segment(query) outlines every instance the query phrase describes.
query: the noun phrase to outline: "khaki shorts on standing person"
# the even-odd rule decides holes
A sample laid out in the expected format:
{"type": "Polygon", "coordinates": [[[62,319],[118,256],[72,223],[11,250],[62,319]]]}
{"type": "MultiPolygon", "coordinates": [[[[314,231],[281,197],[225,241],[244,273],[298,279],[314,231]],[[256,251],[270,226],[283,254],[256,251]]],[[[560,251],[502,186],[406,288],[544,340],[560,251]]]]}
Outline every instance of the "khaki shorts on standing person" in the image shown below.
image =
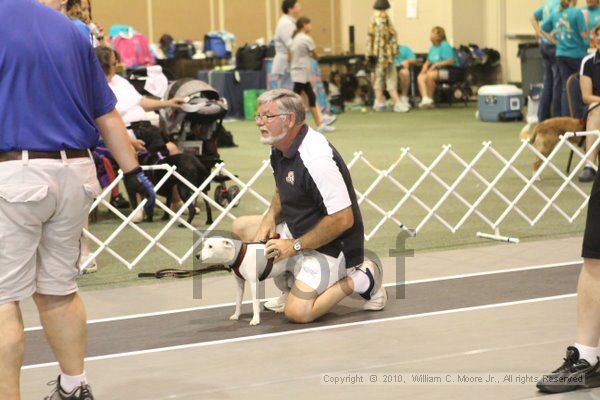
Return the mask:
{"type": "Polygon", "coordinates": [[[80,241],[84,224],[87,219],[93,199],[99,194],[100,188],[96,175],[95,166],[91,158],[77,158],[67,159],[63,154],[63,159],[38,159],[7,161],[0,162],[0,304],[23,300],[31,296],[36,292],[46,295],[64,296],[77,291],[76,278],[79,274],[78,261],[80,254],[80,241]]]}
{"type": "Polygon", "coordinates": [[[378,67],[376,68],[375,79],[375,89],[388,90],[397,89],[398,79],[396,68],[392,63],[384,70],[378,67]]]}

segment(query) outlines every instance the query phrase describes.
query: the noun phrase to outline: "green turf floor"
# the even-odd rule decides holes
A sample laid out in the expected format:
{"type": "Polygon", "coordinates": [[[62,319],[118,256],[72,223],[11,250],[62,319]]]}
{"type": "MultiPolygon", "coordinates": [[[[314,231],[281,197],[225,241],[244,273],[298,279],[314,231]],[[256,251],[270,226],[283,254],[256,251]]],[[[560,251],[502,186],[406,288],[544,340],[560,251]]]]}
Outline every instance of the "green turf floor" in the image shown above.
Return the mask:
{"type": "MultiPolygon", "coordinates": [[[[456,106],[424,111],[416,110],[406,114],[362,112],[356,111],[342,114],[335,125],[337,130],[327,136],[348,163],[355,152],[360,150],[377,168],[386,169],[398,158],[403,148],[409,147],[412,154],[427,165],[437,157],[445,144],[451,144],[453,150],[468,163],[481,150],[483,141],[492,141],[492,146],[506,158],[510,158],[520,145],[518,135],[524,123],[484,123],[475,119],[475,107],[456,106]]],[[[453,234],[433,217],[416,236],[406,241],[407,248],[421,251],[493,244],[475,236],[476,231],[492,232],[490,228],[474,213],[460,230],[453,234]]],[[[228,169],[246,181],[255,173],[269,153],[268,147],[260,145],[258,132],[252,121],[226,123],[227,129],[231,130],[239,147],[221,150],[221,156],[228,169]]],[[[150,281],[137,279],[137,273],[179,266],[161,251],[154,248],[132,272],[107,253],[100,254],[98,261],[100,268],[98,273],[84,276],[79,281],[81,287],[102,287],[127,285],[150,281]]],[[[571,225],[551,207],[538,224],[533,228],[513,211],[501,226],[502,233],[525,240],[538,240],[543,238],[579,235],[583,231],[585,211],[571,225]]],[[[367,249],[382,257],[389,257],[397,246],[400,229],[389,220],[366,245],[367,249]]],[[[110,246],[130,262],[148,242],[130,228],[126,228],[110,246]]],[[[386,211],[391,210],[404,194],[400,190],[384,179],[369,197],[386,211]]],[[[188,250],[192,242],[192,234],[188,229],[174,228],[160,242],[180,256],[188,250]]],[[[427,178],[414,194],[432,208],[446,190],[432,178],[427,178]]],[[[410,199],[395,216],[409,227],[414,228],[428,212],[410,199]]],[[[438,210],[440,216],[454,226],[468,209],[458,200],[451,196],[438,210]]],[[[422,172],[405,158],[391,175],[406,187],[411,187],[422,172]]],[[[447,157],[433,171],[450,186],[464,169],[452,157],[447,157]]],[[[468,202],[474,202],[485,189],[484,185],[470,174],[456,189],[468,202]]],[[[351,170],[356,189],[362,192],[367,189],[377,176],[363,164],[358,162],[351,170]]],[[[485,179],[492,180],[504,165],[488,153],[476,164],[475,168],[485,179]]],[[[505,203],[491,192],[479,208],[487,218],[495,221],[505,209],[505,203]]],[[[525,184],[515,174],[509,171],[497,186],[511,201],[525,184]]],[[[101,221],[90,226],[92,233],[105,240],[114,230],[118,221],[105,212],[100,212],[101,221]]],[[[532,218],[546,203],[531,190],[517,205],[532,218]]],[[[556,202],[571,215],[582,202],[581,197],[568,187],[556,202]]],[[[259,202],[249,197],[244,197],[239,207],[233,210],[236,216],[261,213],[265,208],[259,202]]],[[[563,181],[548,169],[537,186],[550,197],[563,181]]],[[[269,169],[252,187],[269,200],[274,186],[269,169]]],[[[364,202],[361,208],[367,233],[375,226],[382,216],[364,202]]],[[[527,151],[514,163],[528,178],[531,173],[532,153],[527,151]]],[[[139,225],[153,235],[159,232],[163,222],[139,225]]],[[[568,152],[564,149],[554,162],[564,171],[568,152]]],[[[194,221],[195,226],[202,230],[205,215],[203,211],[194,221]]],[[[231,221],[227,218],[218,229],[229,230],[231,221]]],[[[590,184],[581,186],[587,194],[590,184]]],[[[182,267],[191,268],[191,260],[182,267]]]]}

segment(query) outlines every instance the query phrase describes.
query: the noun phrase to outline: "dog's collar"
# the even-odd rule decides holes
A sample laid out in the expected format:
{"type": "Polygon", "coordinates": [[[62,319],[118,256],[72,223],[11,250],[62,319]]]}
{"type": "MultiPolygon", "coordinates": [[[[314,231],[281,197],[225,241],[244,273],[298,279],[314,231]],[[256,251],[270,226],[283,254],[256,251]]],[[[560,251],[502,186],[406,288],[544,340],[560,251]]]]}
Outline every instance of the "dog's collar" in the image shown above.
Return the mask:
{"type": "MultiPolygon", "coordinates": [[[[239,269],[245,257],[247,250],[249,244],[260,244],[258,243],[247,243],[239,241],[233,241],[236,248],[237,257],[235,258],[234,263],[229,266],[230,270],[234,272],[240,279],[245,280],[239,269]]],[[[273,266],[273,259],[267,259],[267,263],[263,272],[259,278],[259,281],[264,281],[270,274],[272,270],[273,266]]]]}

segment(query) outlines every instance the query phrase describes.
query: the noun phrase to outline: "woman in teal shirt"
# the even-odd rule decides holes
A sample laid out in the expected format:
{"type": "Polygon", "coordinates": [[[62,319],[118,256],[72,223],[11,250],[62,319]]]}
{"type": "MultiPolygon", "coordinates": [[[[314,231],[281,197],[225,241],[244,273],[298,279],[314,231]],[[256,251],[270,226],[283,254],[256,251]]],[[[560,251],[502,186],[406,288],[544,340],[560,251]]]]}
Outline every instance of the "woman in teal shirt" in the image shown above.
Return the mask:
{"type": "Polygon", "coordinates": [[[553,34],[557,40],[557,47],[556,51],[557,61],[562,88],[561,105],[561,116],[569,116],[569,110],[567,101],[566,86],[567,79],[574,73],[578,72],[583,58],[587,53],[587,47],[586,40],[588,36],[587,28],[584,16],[581,10],[575,7],[577,0],[561,0],[559,10],[542,22],[541,27],[544,31],[553,34]]]}
{"type": "Polygon", "coordinates": [[[438,26],[433,28],[430,37],[432,44],[429,50],[428,57],[418,77],[419,90],[422,98],[418,108],[432,108],[434,105],[433,97],[435,92],[436,81],[443,80],[453,79],[453,75],[457,73],[455,68],[458,64],[453,47],[446,41],[445,29],[438,26]]]}
{"type": "Polygon", "coordinates": [[[410,85],[410,66],[416,63],[416,57],[413,51],[409,47],[402,45],[398,45],[398,54],[393,61],[398,70],[398,74],[400,81],[400,87],[401,91],[400,102],[404,104],[407,108],[411,107],[408,96],[410,85]]]}
{"type": "Polygon", "coordinates": [[[600,22],[600,0],[586,0],[586,6],[581,7],[582,10],[586,19],[587,27],[590,33],[600,22]]]}

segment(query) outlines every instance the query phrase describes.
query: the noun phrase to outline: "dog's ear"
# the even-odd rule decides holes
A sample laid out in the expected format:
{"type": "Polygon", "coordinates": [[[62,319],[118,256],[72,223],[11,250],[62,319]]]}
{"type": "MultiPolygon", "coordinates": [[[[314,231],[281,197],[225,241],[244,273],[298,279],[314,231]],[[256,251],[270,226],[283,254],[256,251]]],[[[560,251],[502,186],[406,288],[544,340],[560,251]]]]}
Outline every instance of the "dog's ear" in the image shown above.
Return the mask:
{"type": "Polygon", "coordinates": [[[225,239],[223,239],[223,246],[226,248],[232,248],[234,247],[233,243],[229,240],[225,239]]]}

